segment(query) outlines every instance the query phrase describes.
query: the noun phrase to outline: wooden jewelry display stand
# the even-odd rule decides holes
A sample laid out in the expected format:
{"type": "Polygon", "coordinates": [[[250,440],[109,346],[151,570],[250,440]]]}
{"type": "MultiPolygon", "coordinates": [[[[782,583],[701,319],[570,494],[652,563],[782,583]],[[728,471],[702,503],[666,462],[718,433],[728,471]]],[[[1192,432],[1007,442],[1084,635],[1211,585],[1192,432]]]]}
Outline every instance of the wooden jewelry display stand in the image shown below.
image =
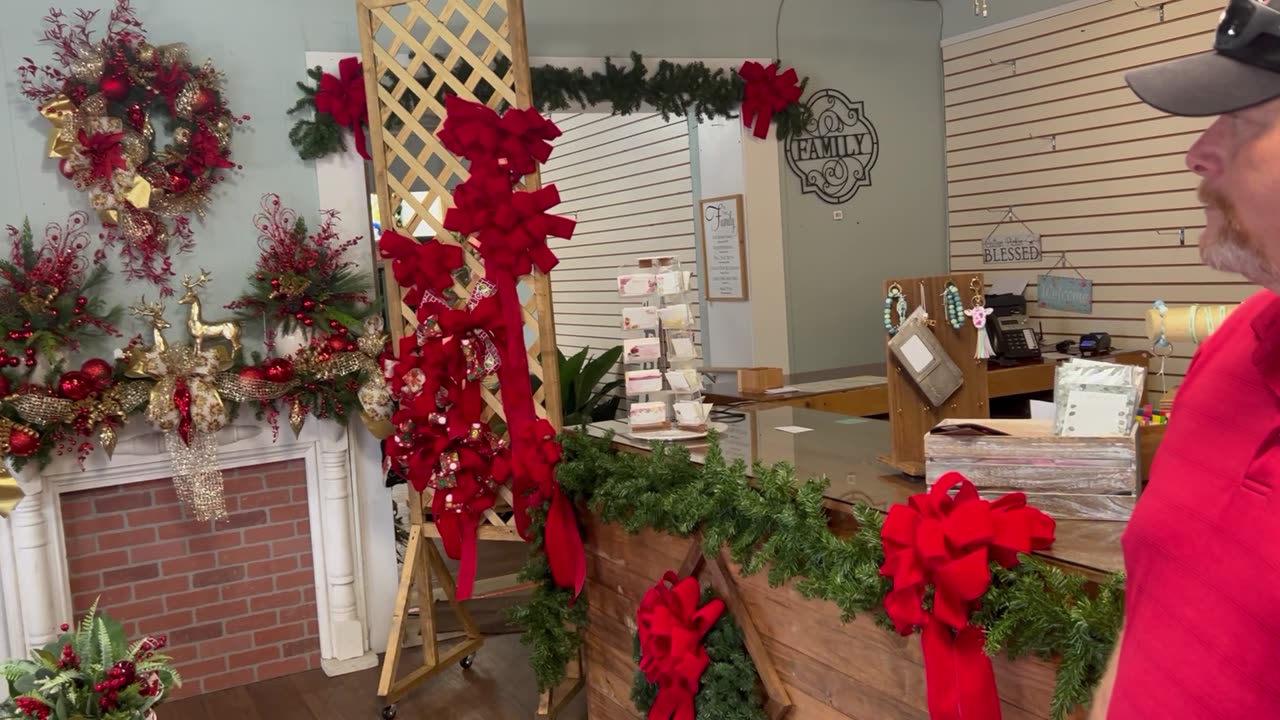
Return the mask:
{"type": "MultiPolygon", "coordinates": [[[[442,226],[444,210],[453,206],[452,190],[470,175],[460,160],[445,149],[434,133],[446,115],[442,97],[450,93],[498,109],[531,107],[531,83],[522,0],[356,0],[379,213],[384,226],[415,238],[435,237],[441,243],[453,243],[454,235],[442,226]]],[[[439,532],[430,516],[431,491],[411,499],[412,524],[378,695],[393,704],[437,673],[456,664],[466,668],[484,641],[465,604],[457,601],[454,580],[434,543],[439,532]],[[463,629],[463,638],[442,653],[434,606],[434,587],[437,582],[463,629]],[[398,679],[406,634],[416,607],[423,645],[423,663],[398,679]]],[[[537,271],[519,281],[528,286],[523,312],[530,371],[542,381],[534,396],[536,412],[559,430],[563,427],[550,279],[537,271]]],[[[416,309],[403,303],[404,293],[389,270],[384,271],[393,343],[417,330],[416,309]]],[[[485,513],[478,540],[521,541],[512,516],[510,491],[505,489],[498,507],[485,513]]],[[[565,684],[540,698],[538,718],[551,718],[582,687],[581,655],[567,670],[565,684]]],[[[472,284],[454,283],[457,296],[465,300],[484,273],[483,263],[473,252],[464,252],[472,284]]],[[[497,389],[488,385],[482,390],[486,422],[505,415],[497,389]]],[[[537,172],[525,178],[522,189],[535,190],[541,186],[537,172]]],[[[523,590],[519,585],[472,597],[476,599],[523,590]]],[[[383,708],[384,718],[395,716],[394,704],[383,708]]]]}
{"type": "Polygon", "coordinates": [[[962,315],[964,322],[959,329],[952,328],[948,321],[943,296],[944,291],[951,282],[958,288],[965,309],[972,307],[975,293],[970,287],[985,288],[982,274],[964,273],[953,275],[891,279],[884,282],[884,295],[888,295],[891,286],[898,285],[907,301],[908,315],[923,303],[931,323],[931,329],[945,351],[963,373],[963,385],[939,407],[933,407],[905,373],[891,350],[886,347],[888,396],[891,431],[891,455],[879,459],[907,475],[922,478],[925,474],[924,437],[933,427],[946,418],[989,418],[987,374],[987,361],[974,358],[978,331],[968,316],[962,315]]]}

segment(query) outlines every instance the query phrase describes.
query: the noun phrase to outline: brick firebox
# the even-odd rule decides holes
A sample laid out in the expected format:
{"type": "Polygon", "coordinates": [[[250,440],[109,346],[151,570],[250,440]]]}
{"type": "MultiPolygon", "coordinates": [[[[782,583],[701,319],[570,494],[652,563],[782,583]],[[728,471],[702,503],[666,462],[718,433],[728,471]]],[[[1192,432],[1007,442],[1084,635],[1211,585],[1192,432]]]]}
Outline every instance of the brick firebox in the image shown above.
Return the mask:
{"type": "Polygon", "coordinates": [[[320,667],[320,646],[305,465],[300,459],[229,470],[224,478],[229,518],[219,523],[186,520],[170,481],[161,480],[61,494],[61,503],[72,601],[78,618],[97,597],[101,607],[125,625],[128,636],[168,633],[171,653],[185,681],[179,696],[195,695],[320,667]]]}

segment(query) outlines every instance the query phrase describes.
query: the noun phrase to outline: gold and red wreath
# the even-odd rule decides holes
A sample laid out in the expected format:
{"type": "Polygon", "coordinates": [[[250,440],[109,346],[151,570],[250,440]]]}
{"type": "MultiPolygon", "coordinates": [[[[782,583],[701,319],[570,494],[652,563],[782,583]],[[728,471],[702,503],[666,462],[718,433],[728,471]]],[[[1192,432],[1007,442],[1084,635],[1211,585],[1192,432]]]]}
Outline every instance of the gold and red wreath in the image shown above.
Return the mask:
{"type": "Polygon", "coordinates": [[[232,129],[250,118],[233,114],[224,101],[223,76],[207,60],[201,67],[191,63],[182,44],[155,46],[148,43],[141,22],[134,16],[129,0],[116,0],[102,41],[93,42],[90,27],[99,11],[78,10],[71,19],[55,8],[43,19],[47,27],[42,42],[54,46],[53,63],[41,65],[26,57],[19,71],[23,95],[37,102],[40,112],[51,124],[49,155],[59,160],[59,171],[89,196],[90,204],[108,230],[103,241],[119,246],[127,279],[142,279],[156,284],[164,295],[170,294],[170,254],[192,249],[189,214],[203,215],[213,187],[223,178],[223,171],[238,167],[229,159],[232,129]],[[163,147],[157,147],[155,120],[162,118],[171,138],[163,147]]]}

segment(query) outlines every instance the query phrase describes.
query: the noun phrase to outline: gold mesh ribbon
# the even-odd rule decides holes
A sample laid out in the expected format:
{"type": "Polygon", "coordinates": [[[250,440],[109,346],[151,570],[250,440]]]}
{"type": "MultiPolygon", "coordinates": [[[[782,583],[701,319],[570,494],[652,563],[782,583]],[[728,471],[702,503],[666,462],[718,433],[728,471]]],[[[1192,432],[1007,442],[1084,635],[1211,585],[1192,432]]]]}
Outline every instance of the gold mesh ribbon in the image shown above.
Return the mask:
{"type": "Polygon", "coordinates": [[[25,495],[17,481],[9,472],[6,466],[0,461],[0,518],[7,518],[17,506],[25,495]]]}
{"type": "Polygon", "coordinates": [[[174,475],[173,480],[176,492],[182,504],[188,508],[198,521],[219,520],[227,516],[222,472],[217,465],[217,444],[214,433],[192,432],[190,444],[184,443],[176,431],[165,434],[166,447],[170,455],[174,475]]]}
{"type": "Polygon", "coordinates": [[[148,381],[126,381],[114,385],[96,398],[74,401],[41,393],[25,392],[4,399],[14,409],[24,421],[40,428],[50,424],[72,424],[83,411],[87,411],[89,432],[97,431],[103,448],[110,457],[113,453],[117,437],[112,421],[121,421],[148,400],[153,384],[148,381]]]}

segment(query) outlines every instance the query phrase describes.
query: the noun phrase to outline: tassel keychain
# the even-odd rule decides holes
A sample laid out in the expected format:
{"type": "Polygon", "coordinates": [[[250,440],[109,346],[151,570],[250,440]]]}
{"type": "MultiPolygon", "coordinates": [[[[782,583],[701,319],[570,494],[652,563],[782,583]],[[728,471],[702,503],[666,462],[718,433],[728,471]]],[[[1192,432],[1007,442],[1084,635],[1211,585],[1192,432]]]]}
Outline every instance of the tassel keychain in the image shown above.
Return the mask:
{"type": "Polygon", "coordinates": [[[985,328],[987,319],[993,312],[992,308],[985,306],[985,298],[978,291],[976,279],[970,283],[975,292],[973,299],[973,307],[964,310],[964,314],[970,317],[977,331],[977,339],[974,359],[983,360],[991,357],[993,353],[989,335],[985,328]]]}

